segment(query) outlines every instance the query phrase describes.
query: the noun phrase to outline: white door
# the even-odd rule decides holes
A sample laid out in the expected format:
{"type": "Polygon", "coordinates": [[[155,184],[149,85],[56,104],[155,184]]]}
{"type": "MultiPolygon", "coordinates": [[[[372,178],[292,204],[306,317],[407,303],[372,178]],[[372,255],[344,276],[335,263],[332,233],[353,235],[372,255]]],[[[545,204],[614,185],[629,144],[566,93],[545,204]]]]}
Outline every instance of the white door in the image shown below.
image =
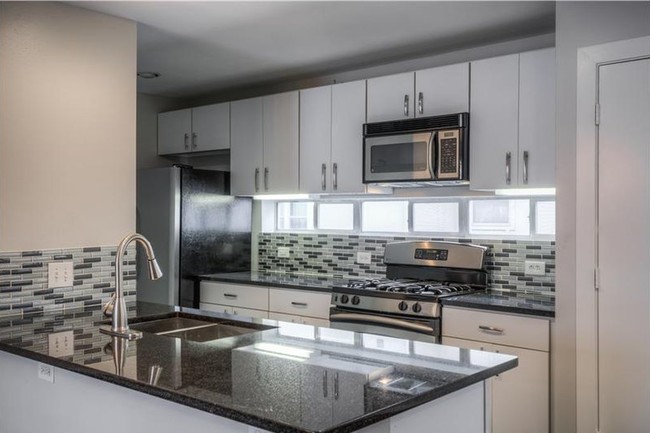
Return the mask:
{"type": "Polygon", "coordinates": [[[520,54],[519,101],[519,138],[518,173],[519,187],[546,188],[555,187],[555,48],[549,48],[541,50],[527,52],[520,54]]]}
{"type": "Polygon", "coordinates": [[[332,86],[325,86],[300,91],[300,191],[304,193],[322,193],[330,191],[331,155],[332,102],[332,86]]]}
{"type": "Polygon", "coordinates": [[[332,103],[331,158],[332,166],[329,177],[332,192],[349,193],[358,193],[365,192],[365,187],[362,181],[363,147],[363,125],[366,121],[366,81],[361,81],[332,85],[332,103]]]}
{"type": "Polygon", "coordinates": [[[650,311],[650,68],[650,60],[640,60],[607,65],[599,67],[599,103],[601,108],[598,135],[598,263],[600,270],[600,287],[598,293],[598,344],[599,432],[604,433],[635,433],[648,431],[650,424],[650,311]]]}
{"type": "Polygon", "coordinates": [[[196,152],[218,150],[225,150],[230,148],[230,102],[223,103],[197,107],[192,109],[192,151],[196,152]]]}
{"type": "Polygon", "coordinates": [[[368,122],[375,122],[399,120],[406,119],[414,117],[414,72],[408,72],[399,74],[374,78],[367,80],[367,116],[368,122]]]}
{"type": "Polygon", "coordinates": [[[470,84],[469,63],[462,63],[417,71],[415,75],[416,84],[415,99],[415,113],[416,117],[443,115],[469,111],[469,88],[470,84]]]}
{"type": "Polygon", "coordinates": [[[489,190],[513,187],[517,185],[518,137],[519,54],[505,56],[472,62],[471,84],[470,145],[471,152],[470,163],[470,188],[477,190],[489,190]]]}
{"type": "Polygon", "coordinates": [[[192,124],[191,109],[178,110],[158,114],[158,155],[164,155],[186,153],[191,151],[190,144],[190,139],[192,124]]]}
{"type": "Polygon", "coordinates": [[[263,101],[264,170],[263,177],[264,192],[276,194],[282,194],[295,193],[299,191],[299,91],[294,91],[286,93],[264,96],[263,101]]]}
{"type": "Polygon", "coordinates": [[[231,102],[231,195],[253,195],[262,192],[263,160],[263,108],[262,97],[231,102]]]}

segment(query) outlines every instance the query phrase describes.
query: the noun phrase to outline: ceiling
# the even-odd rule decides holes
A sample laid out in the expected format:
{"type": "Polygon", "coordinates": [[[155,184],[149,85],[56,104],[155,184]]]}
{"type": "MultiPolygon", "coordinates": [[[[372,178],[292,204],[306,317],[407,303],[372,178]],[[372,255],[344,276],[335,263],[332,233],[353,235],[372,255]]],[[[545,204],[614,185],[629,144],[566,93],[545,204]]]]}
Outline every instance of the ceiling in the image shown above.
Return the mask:
{"type": "Polygon", "coordinates": [[[186,97],[219,92],[229,88],[277,82],[327,74],[528,36],[553,32],[555,23],[555,2],[524,1],[520,2],[436,2],[432,1],[416,2],[397,1],[363,2],[340,1],[328,2],[228,2],[224,1],[180,2],[95,2],[69,2],[85,8],[138,21],[138,70],[160,72],[159,79],[138,79],[138,92],[176,97],[186,97]]]}

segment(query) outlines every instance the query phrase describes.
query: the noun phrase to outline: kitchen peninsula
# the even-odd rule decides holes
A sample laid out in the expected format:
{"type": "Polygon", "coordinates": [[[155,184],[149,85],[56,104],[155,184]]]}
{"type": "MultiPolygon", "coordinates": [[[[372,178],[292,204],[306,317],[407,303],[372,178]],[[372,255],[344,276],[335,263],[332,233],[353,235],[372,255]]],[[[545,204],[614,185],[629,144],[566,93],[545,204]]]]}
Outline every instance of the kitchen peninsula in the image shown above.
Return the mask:
{"type": "MultiPolygon", "coordinates": [[[[290,432],[437,432],[448,431],[485,432],[485,380],[517,366],[517,357],[367,334],[259,319],[249,319],[213,313],[203,319],[241,330],[224,338],[212,339],[199,332],[179,338],[145,332],[142,339],[129,342],[99,333],[99,325],[106,320],[97,308],[51,312],[34,318],[6,317],[0,323],[0,375],[2,400],[8,402],[1,414],[4,428],[13,433],[46,430],[52,425],[65,432],[151,431],[290,432]],[[73,342],[54,339],[65,337],[65,331],[73,342]],[[30,416],[35,407],[39,408],[38,416],[30,416]]],[[[175,311],[169,307],[139,303],[128,307],[132,326],[167,317],[193,318],[196,310],[175,311]]]]}

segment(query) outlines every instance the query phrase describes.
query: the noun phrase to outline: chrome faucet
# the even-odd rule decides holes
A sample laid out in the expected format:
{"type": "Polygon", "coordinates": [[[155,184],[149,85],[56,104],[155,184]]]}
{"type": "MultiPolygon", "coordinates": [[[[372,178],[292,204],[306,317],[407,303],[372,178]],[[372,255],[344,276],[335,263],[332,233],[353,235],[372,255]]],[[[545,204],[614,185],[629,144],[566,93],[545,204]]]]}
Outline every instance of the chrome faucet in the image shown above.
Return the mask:
{"type": "Polygon", "coordinates": [[[123,257],[127,248],[131,242],[135,241],[139,243],[144,247],[147,257],[149,279],[156,280],[162,277],[162,272],[156,260],[151,244],[145,237],[138,233],[134,233],[124,238],[118,246],[115,258],[115,293],[112,300],[105,308],[105,312],[112,310],[112,325],[101,327],[100,332],[114,336],[125,338],[131,340],[139,338],[143,335],[141,332],[129,329],[127,318],[127,312],[122,285],[123,284],[122,265],[123,257]]]}

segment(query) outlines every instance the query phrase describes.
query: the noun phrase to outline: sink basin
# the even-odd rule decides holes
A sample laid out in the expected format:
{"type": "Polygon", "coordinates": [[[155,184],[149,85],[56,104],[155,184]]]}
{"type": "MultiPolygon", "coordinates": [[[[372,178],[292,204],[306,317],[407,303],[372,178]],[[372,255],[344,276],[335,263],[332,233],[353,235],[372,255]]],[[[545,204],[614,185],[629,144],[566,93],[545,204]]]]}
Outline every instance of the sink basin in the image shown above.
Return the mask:
{"type": "Polygon", "coordinates": [[[132,329],[157,335],[178,338],[191,341],[200,342],[204,342],[252,333],[262,330],[271,329],[271,327],[247,323],[246,326],[240,326],[232,321],[228,321],[223,323],[214,318],[208,318],[204,319],[195,317],[185,317],[178,315],[170,317],[134,323],[130,325],[132,329]]]}

